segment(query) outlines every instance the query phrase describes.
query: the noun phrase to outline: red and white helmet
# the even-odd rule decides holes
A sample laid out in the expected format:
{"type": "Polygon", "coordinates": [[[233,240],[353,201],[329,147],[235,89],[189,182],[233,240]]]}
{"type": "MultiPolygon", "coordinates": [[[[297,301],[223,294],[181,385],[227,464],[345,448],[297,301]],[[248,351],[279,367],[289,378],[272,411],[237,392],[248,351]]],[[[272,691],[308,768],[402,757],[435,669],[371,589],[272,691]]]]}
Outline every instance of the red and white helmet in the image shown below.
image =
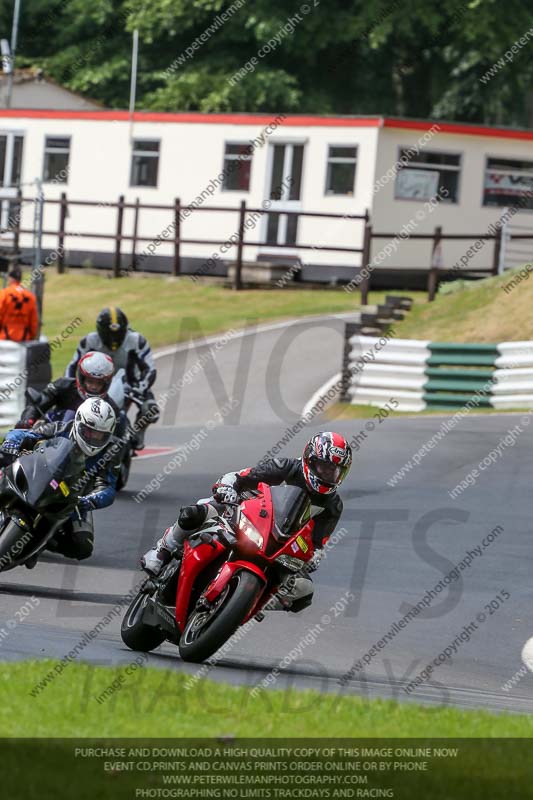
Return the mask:
{"type": "Polygon", "coordinates": [[[347,441],[342,435],[332,432],[320,432],[311,438],[305,447],[302,459],[303,471],[306,483],[312,491],[322,494],[331,494],[338,488],[348,474],[352,461],[352,451],[347,441]]]}
{"type": "Polygon", "coordinates": [[[101,352],[91,351],[82,356],[79,360],[76,372],[76,386],[81,397],[85,399],[89,397],[104,397],[107,393],[111,384],[114,372],[114,365],[111,357],[101,352]]]}

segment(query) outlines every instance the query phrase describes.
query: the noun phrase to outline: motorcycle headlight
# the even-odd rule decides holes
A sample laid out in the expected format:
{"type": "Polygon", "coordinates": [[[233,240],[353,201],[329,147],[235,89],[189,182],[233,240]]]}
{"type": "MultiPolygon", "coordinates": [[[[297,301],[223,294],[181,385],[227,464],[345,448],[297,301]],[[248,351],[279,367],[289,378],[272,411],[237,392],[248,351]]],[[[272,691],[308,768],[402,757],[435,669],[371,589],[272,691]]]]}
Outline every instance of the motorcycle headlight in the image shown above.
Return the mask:
{"type": "Polygon", "coordinates": [[[263,538],[261,534],[241,510],[239,518],[239,528],[242,533],[259,548],[263,546],[263,538]]]}
{"type": "Polygon", "coordinates": [[[299,558],[293,556],[287,555],[281,555],[276,558],[276,562],[280,564],[285,568],[291,571],[296,572],[300,571],[304,566],[306,562],[299,558]]]}

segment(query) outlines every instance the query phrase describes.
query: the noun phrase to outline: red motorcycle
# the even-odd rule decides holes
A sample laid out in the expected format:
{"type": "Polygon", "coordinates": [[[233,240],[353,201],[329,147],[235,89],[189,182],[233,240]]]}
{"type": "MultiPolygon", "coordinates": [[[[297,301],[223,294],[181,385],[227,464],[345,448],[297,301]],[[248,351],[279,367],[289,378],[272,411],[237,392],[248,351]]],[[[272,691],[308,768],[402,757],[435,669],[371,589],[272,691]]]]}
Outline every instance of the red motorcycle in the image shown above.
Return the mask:
{"type": "Polygon", "coordinates": [[[271,599],[282,599],[293,586],[296,573],[300,573],[313,554],[311,506],[307,494],[296,486],[271,487],[260,483],[256,491],[242,493],[238,504],[221,506],[219,516],[208,521],[185,542],[181,560],[173,559],[158,578],[149,578],[128,608],[121,626],[121,633],[124,643],[133,650],[148,652],[167,641],[177,645],[184,661],[201,662],[213,655],[239,628],[253,617],[263,619],[262,611],[271,599]]]}

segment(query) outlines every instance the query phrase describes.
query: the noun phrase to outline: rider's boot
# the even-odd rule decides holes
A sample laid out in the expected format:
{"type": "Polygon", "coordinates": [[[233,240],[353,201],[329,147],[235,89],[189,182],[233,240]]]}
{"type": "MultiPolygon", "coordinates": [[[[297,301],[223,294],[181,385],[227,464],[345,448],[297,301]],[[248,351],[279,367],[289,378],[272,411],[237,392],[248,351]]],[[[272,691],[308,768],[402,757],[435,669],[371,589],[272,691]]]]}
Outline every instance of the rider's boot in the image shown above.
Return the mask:
{"type": "Polygon", "coordinates": [[[296,613],[311,605],[314,592],[313,582],[309,576],[301,574],[296,576],[292,575],[285,581],[281,585],[272,599],[267,605],[268,610],[278,610],[291,611],[296,613]]]}
{"type": "Polygon", "coordinates": [[[135,450],[139,451],[145,448],[145,435],[148,425],[153,424],[158,421],[160,414],[159,408],[152,393],[150,392],[138,412],[135,425],[136,430],[135,443],[135,450]]]}
{"type": "Polygon", "coordinates": [[[173,551],[177,549],[178,543],[174,541],[174,537],[172,536],[173,526],[166,529],[162,538],[158,540],[155,547],[146,552],[141,558],[141,567],[149,574],[155,577],[159,575],[162,570],[170,561],[172,557],[173,551]]]}
{"type": "Polygon", "coordinates": [[[177,521],[166,530],[162,538],[158,540],[157,545],[142,556],[141,561],[142,568],[153,576],[159,575],[164,566],[168,564],[173,555],[182,548],[186,538],[199,529],[207,519],[217,515],[217,510],[208,503],[203,502],[193,505],[183,507],[180,511],[177,521]]]}

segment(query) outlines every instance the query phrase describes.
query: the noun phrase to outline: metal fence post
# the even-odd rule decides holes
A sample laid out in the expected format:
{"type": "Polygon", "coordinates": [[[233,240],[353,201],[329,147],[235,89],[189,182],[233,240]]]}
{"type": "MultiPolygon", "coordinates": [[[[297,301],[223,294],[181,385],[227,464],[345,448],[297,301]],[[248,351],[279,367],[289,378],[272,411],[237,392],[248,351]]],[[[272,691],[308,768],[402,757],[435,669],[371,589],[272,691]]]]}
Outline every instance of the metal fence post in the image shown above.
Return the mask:
{"type": "Polygon", "coordinates": [[[350,402],[350,389],[352,374],[350,367],[350,356],[352,348],[350,338],[358,331],[359,327],[358,323],[345,323],[343,352],[341,368],[341,389],[339,398],[341,402],[350,402]]]}
{"type": "Polygon", "coordinates": [[[429,272],[427,289],[428,293],[428,302],[433,302],[435,297],[438,286],[438,274],[439,270],[442,265],[442,246],[441,242],[442,238],[442,226],[436,226],[434,230],[434,234],[431,259],[431,264],[429,272]]]}
{"type": "Polygon", "coordinates": [[[33,256],[33,265],[31,286],[31,290],[35,295],[37,302],[39,320],[37,337],[40,336],[42,324],[43,292],[44,278],[42,260],[42,243],[43,223],[44,201],[44,195],[40,179],[36,179],[36,191],[34,215],[33,256]]]}
{"type": "Polygon", "coordinates": [[[181,231],[180,227],[181,223],[181,203],[179,198],[175,198],[174,215],[174,225],[175,229],[174,234],[174,249],[173,272],[173,276],[178,276],[181,272],[181,258],[180,245],[181,231]]]}
{"type": "Polygon", "coordinates": [[[492,271],[492,275],[499,275],[500,258],[500,254],[502,245],[502,229],[503,228],[499,227],[496,234],[494,244],[493,258],[492,271]]]}
{"type": "Polygon", "coordinates": [[[361,300],[361,305],[367,305],[370,288],[370,273],[372,230],[372,226],[368,221],[365,222],[363,246],[362,261],[362,269],[366,272],[360,284],[361,300]]]}
{"type": "Polygon", "coordinates": [[[234,289],[238,291],[242,289],[242,264],[243,256],[244,234],[244,228],[246,212],[246,201],[242,199],[240,206],[238,239],[236,264],[234,285],[234,289]]]}
{"type": "Polygon", "coordinates": [[[132,270],[135,271],[137,267],[137,257],[136,252],[138,232],[138,226],[140,206],[140,199],[137,197],[135,201],[132,242],[131,267],[132,270]]]}
{"type": "Polygon", "coordinates": [[[64,263],[65,241],[65,234],[66,220],[68,212],[67,196],[65,192],[62,192],[60,198],[60,211],[59,224],[58,239],[57,256],[56,261],[58,274],[63,274],[65,265],[64,263]]]}
{"type": "Polygon", "coordinates": [[[16,200],[14,206],[16,210],[15,213],[15,224],[13,228],[13,236],[14,234],[13,243],[14,253],[18,253],[19,249],[20,230],[21,226],[22,204],[22,192],[20,188],[17,191],[16,200]]]}
{"type": "Polygon", "coordinates": [[[113,267],[113,277],[116,278],[120,277],[121,261],[121,247],[124,210],[124,195],[120,195],[117,206],[116,242],[113,267]]]}

